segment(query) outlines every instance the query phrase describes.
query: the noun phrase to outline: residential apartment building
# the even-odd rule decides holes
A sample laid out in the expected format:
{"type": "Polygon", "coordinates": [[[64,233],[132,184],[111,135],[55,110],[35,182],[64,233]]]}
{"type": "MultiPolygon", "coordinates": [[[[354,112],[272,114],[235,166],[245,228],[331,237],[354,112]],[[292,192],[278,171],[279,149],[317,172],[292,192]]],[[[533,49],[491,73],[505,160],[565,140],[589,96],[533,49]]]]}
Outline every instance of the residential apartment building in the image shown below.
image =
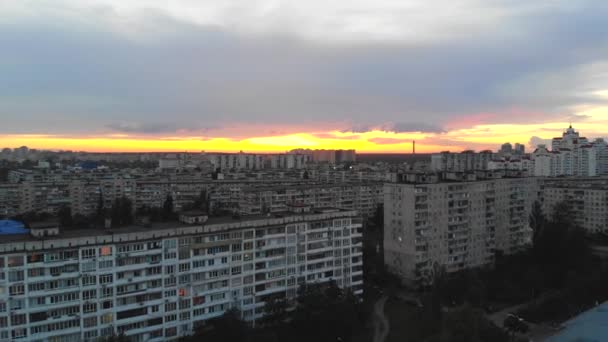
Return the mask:
{"type": "Polygon", "coordinates": [[[462,172],[478,170],[484,170],[488,169],[488,164],[493,158],[493,153],[488,150],[477,153],[470,150],[469,150],[458,153],[452,153],[448,151],[434,154],[431,155],[431,171],[436,172],[442,172],[446,171],[453,172],[462,172]]]}
{"type": "Polygon", "coordinates": [[[243,215],[270,213],[285,211],[295,206],[328,207],[356,210],[364,217],[370,217],[374,215],[379,205],[383,203],[383,183],[360,183],[358,184],[331,184],[297,185],[286,187],[277,186],[264,188],[254,187],[241,189],[238,194],[237,202],[227,202],[238,208],[239,213],[243,215]]]}
{"type": "Polygon", "coordinates": [[[543,211],[548,215],[552,215],[555,205],[561,202],[567,203],[571,212],[572,217],[579,227],[583,227],[588,234],[601,233],[608,233],[608,178],[604,177],[594,177],[592,178],[562,178],[546,179],[543,183],[542,199],[543,211]]]}
{"type": "Polygon", "coordinates": [[[537,149],[530,155],[535,164],[535,176],[546,176],[550,177],[563,176],[582,176],[580,177],[594,176],[608,173],[608,148],[602,139],[597,139],[593,142],[589,142],[586,137],[581,137],[579,133],[571,126],[563,132],[562,137],[557,137],[552,139],[551,151],[548,151],[545,145],[539,145],[537,149]]]}
{"type": "Polygon", "coordinates": [[[168,341],[192,333],[195,328],[207,320],[221,315],[230,308],[239,308],[245,320],[254,321],[264,316],[264,304],[274,298],[294,300],[298,287],[304,284],[323,283],[333,280],[340,287],[362,294],[361,222],[355,211],[325,209],[306,212],[243,219],[213,218],[198,226],[173,223],[118,229],[91,229],[60,232],[55,228],[28,234],[0,235],[0,340],[55,341],[93,341],[100,337],[123,333],[133,341],[168,341]]]}
{"type": "Polygon", "coordinates": [[[531,206],[538,194],[537,179],[526,177],[506,177],[503,172],[486,171],[473,174],[456,173],[439,175],[406,175],[400,182],[384,184],[384,247],[385,263],[389,270],[400,276],[406,283],[415,284],[429,282],[432,278],[434,270],[438,267],[444,267],[448,273],[493,264],[496,251],[500,251],[507,254],[518,251],[530,243],[531,233],[528,221],[531,206]]]}
{"type": "Polygon", "coordinates": [[[323,180],[319,180],[316,173],[311,173],[312,179],[301,179],[283,178],[252,180],[215,180],[178,178],[174,179],[165,178],[139,179],[116,177],[110,177],[93,180],[76,179],[71,181],[51,182],[28,182],[5,184],[0,184],[0,215],[9,217],[32,211],[56,214],[61,207],[68,206],[73,214],[89,215],[96,212],[101,198],[105,208],[111,208],[115,199],[125,196],[132,201],[134,209],[146,207],[162,207],[168,195],[172,196],[175,210],[178,211],[195,201],[205,191],[212,208],[230,208],[242,214],[260,213],[264,202],[276,209],[271,212],[287,210],[287,205],[296,202],[305,196],[305,203],[313,207],[323,207],[330,206],[358,210],[364,217],[374,212],[377,205],[382,202],[382,181],[366,181],[361,173],[350,173],[350,178],[341,172],[337,177],[330,176],[323,180]],[[277,194],[272,201],[260,200],[268,197],[271,192],[277,194]],[[267,194],[256,197],[250,195],[258,190],[267,194]]]}

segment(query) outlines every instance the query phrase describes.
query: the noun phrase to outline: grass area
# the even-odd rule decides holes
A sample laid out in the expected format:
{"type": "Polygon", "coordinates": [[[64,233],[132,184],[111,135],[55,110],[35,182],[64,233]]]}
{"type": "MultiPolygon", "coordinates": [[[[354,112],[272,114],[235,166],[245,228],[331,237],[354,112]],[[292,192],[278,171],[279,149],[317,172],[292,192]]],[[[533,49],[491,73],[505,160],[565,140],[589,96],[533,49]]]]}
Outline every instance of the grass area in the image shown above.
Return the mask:
{"type": "Polygon", "coordinates": [[[422,317],[422,313],[421,309],[414,307],[395,297],[391,297],[386,303],[385,308],[385,313],[389,321],[390,329],[386,342],[420,341],[424,336],[424,323],[422,317]]]}

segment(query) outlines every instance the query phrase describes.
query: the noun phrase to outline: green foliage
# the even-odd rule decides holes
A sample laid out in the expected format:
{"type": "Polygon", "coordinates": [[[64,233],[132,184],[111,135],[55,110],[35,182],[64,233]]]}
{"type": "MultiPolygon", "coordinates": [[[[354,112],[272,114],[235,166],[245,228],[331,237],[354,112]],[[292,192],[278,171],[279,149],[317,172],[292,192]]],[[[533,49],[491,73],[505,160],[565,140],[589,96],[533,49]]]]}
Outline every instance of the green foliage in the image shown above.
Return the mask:
{"type": "Polygon", "coordinates": [[[129,342],[132,340],[123,334],[125,333],[122,333],[118,335],[113,335],[99,338],[98,340],[97,338],[97,342],[129,342]]]}
{"type": "Polygon", "coordinates": [[[174,208],[173,197],[169,194],[168,194],[163,204],[163,210],[162,214],[164,220],[169,220],[173,218],[174,218],[174,208]]]}
{"type": "Polygon", "coordinates": [[[209,204],[207,192],[206,190],[201,190],[201,191],[199,195],[193,202],[189,204],[184,206],[183,210],[201,210],[205,212],[209,213],[209,204]]]}
{"type": "Polygon", "coordinates": [[[509,315],[503,322],[503,326],[508,332],[512,333],[516,333],[523,334],[528,332],[529,331],[529,327],[527,323],[526,323],[520,318],[513,315],[509,315]]]}
{"type": "Polygon", "coordinates": [[[355,333],[363,324],[360,301],[353,295],[338,288],[333,282],[329,284],[311,285],[301,288],[296,302],[293,311],[287,314],[289,303],[280,297],[267,299],[265,309],[267,316],[256,322],[255,328],[249,326],[240,319],[240,312],[233,310],[227,311],[222,317],[215,319],[196,331],[194,335],[183,339],[185,342],[205,340],[207,342],[277,342],[281,341],[300,342],[318,341],[323,342],[337,342],[339,337],[344,342],[352,341],[355,333]]]}
{"type": "Polygon", "coordinates": [[[97,221],[100,223],[104,220],[105,216],[105,212],[103,195],[101,191],[100,190],[97,203],[96,212],[95,216],[97,221]]]}
{"type": "Polygon", "coordinates": [[[253,341],[250,337],[250,329],[245,322],[241,319],[241,315],[239,311],[235,309],[230,309],[225,312],[224,315],[209,321],[203,326],[196,330],[195,334],[191,336],[183,338],[179,341],[188,342],[197,342],[203,340],[206,342],[242,342],[253,341]]]}
{"type": "Polygon", "coordinates": [[[62,206],[58,211],[57,215],[58,217],[60,226],[65,228],[66,227],[71,227],[73,224],[73,220],[71,212],[71,208],[68,206],[62,206]]]}
{"type": "Polygon", "coordinates": [[[118,227],[128,225],[133,223],[133,210],[132,203],[130,199],[124,196],[116,199],[113,204],[111,209],[112,227],[118,227]]]}

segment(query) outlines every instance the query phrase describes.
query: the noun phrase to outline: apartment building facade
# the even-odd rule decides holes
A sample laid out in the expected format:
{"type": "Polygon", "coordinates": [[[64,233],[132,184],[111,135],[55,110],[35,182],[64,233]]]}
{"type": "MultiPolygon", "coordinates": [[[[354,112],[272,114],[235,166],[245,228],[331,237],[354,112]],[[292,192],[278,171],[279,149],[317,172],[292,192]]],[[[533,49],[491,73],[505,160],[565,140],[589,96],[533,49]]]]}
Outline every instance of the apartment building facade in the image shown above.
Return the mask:
{"type": "Polygon", "coordinates": [[[576,224],[583,229],[589,234],[603,233],[608,234],[608,177],[593,177],[591,178],[563,178],[545,179],[543,186],[542,199],[543,211],[548,215],[552,215],[554,209],[557,204],[563,202],[567,203],[572,217],[576,224]]]}
{"type": "Polygon", "coordinates": [[[123,333],[134,341],[158,341],[175,340],[190,333],[207,320],[221,315],[230,308],[239,308],[245,320],[252,321],[263,317],[265,301],[275,298],[294,300],[298,287],[304,284],[323,283],[333,280],[341,288],[351,289],[355,294],[362,294],[361,223],[355,211],[325,209],[308,212],[269,217],[253,217],[243,220],[224,218],[211,219],[202,225],[186,225],[170,224],[148,227],[132,227],[125,229],[67,231],[42,239],[27,235],[0,235],[0,289],[0,340],[53,341],[93,341],[100,337],[123,333]]]}
{"type": "Polygon", "coordinates": [[[168,195],[172,196],[176,212],[196,200],[202,192],[206,193],[212,208],[231,208],[243,215],[261,213],[265,203],[274,208],[271,212],[288,210],[287,206],[301,200],[306,204],[315,207],[324,207],[328,206],[359,210],[361,214],[366,216],[374,212],[378,204],[382,202],[382,183],[377,181],[366,181],[357,179],[350,182],[328,182],[316,180],[302,180],[284,179],[248,181],[244,180],[204,180],[138,179],[117,177],[91,181],[79,179],[75,180],[49,183],[39,182],[31,182],[0,184],[0,215],[9,217],[31,211],[55,214],[61,207],[68,206],[73,214],[89,215],[95,213],[101,199],[105,208],[111,208],[115,199],[125,196],[131,200],[135,209],[146,207],[162,207],[168,195]],[[257,196],[250,195],[257,192],[264,193],[257,196]]]}
{"type": "Polygon", "coordinates": [[[508,254],[525,248],[530,242],[531,232],[528,221],[531,206],[538,193],[537,180],[533,178],[485,178],[471,175],[456,179],[445,180],[435,177],[426,178],[422,181],[411,180],[404,183],[386,183],[384,189],[384,220],[385,224],[384,243],[385,263],[389,269],[400,276],[406,283],[415,284],[430,282],[437,267],[443,267],[448,273],[493,264],[496,251],[508,254]]]}

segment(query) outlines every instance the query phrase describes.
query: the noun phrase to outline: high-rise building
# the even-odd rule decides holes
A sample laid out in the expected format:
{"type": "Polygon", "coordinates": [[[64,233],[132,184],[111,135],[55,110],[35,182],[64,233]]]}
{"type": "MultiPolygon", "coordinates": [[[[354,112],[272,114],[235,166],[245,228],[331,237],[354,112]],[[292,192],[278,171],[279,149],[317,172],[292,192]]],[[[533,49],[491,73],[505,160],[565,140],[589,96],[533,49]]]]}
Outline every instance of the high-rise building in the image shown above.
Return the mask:
{"type": "Polygon", "coordinates": [[[544,211],[546,215],[552,215],[554,207],[559,203],[564,202],[568,205],[569,213],[578,226],[584,229],[588,234],[604,233],[608,233],[608,179],[601,177],[578,177],[574,178],[557,178],[547,179],[543,182],[542,201],[544,211]]]}
{"type": "Polygon", "coordinates": [[[134,341],[168,341],[192,333],[195,328],[207,320],[221,315],[230,308],[238,308],[246,321],[262,318],[264,304],[271,299],[294,299],[301,284],[335,281],[339,287],[353,290],[355,294],[362,294],[361,224],[355,211],[325,209],[270,217],[253,217],[244,219],[216,218],[194,225],[167,223],[149,227],[129,227],[121,229],[89,229],[60,232],[54,227],[37,227],[31,230],[33,236],[21,234],[0,235],[0,262],[5,276],[2,280],[4,290],[0,294],[0,340],[55,341],[94,341],[98,338],[123,333],[134,341]]]}
{"type": "Polygon", "coordinates": [[[470,149],[459,153],[452,153],[448,151],[437,153],[431,155],[431,171],[440,172],[446,171],[457,172],[462,172],[488,169],[488,164],[493,158],[493,154],[491,151],[487,150],[476,153],[470,149]]]}
{"type": "Polygon", "coordinates": [[[531,232],[527,221],[532,203],[537,196],[537,184],[535,178],[521,177],[497,178],[502,174],[486,171],[475,174],[429,175],[420,175],[409,177],[402,182],[385,184],[384,191],[384,249],[385,263],[389,270],[400,276],[406,283],[419,284],[431,281],[435,268],[442,267],[449,272],[493,264],[496,250],[509,254],[525,248],[530,242],[531,232]]]}
{"type": "Polygon", "coordinates": [[[571,126],[559,137],[553,138],[552,143],[552,150],[549,152],[544,145],[540,145],[532,154],[531,157],[535,164],[540,163],[539,167],[535,167],[535,176],[594,176],[600,174],[604,170],[608,173],[608,152],[606,148],[606,144],[600,138],[591,144],[585,137],[581,137],[571,126]]]}

